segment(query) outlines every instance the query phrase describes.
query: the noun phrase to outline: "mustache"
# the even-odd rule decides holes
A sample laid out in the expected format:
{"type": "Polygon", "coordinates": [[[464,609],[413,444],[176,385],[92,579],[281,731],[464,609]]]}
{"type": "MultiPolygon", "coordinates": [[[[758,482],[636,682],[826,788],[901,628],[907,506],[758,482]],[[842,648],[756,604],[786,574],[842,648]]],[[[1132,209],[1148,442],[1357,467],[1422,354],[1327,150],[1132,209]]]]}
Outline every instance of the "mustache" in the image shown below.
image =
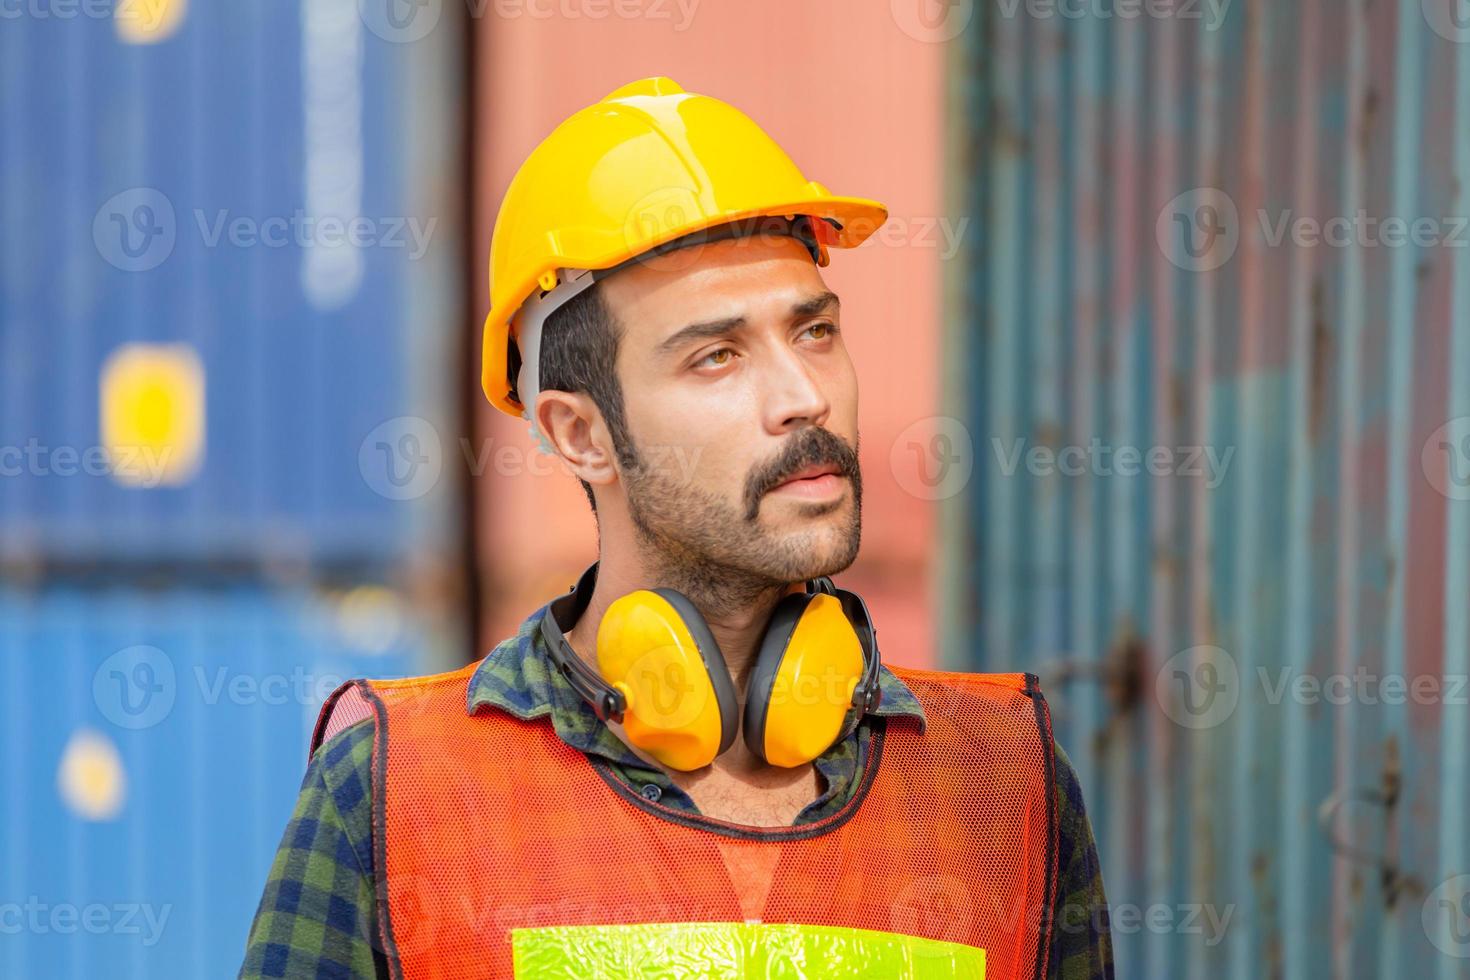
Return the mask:
{"type": "Polygon", "coordinates": [[[761,500],[766,494],[801,470],[809,466],[830,464],[856,487],[860,486],[860,475],[857,450],[831,431],[810,426],[796,434],[775,458],[753,470],[747,478],[745,488],[746,518],[750,522],[756,518],[761,500]]]}

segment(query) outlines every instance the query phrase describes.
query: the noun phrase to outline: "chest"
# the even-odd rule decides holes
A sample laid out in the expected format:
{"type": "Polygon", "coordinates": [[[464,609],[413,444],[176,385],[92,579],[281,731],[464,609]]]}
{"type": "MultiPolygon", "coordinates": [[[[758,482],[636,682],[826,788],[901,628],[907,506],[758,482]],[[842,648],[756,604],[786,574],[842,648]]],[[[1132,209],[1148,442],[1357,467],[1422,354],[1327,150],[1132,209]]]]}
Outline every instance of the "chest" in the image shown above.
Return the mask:
{"type": "Polygon", "coordinates": [[[701,814],[722,821],[757,827],[790,827],[800,813],[821,794],[821,778],[815,768],[809,766],[801,778],[779,786],[757,786],[720,774],[713,774],[695,784],[684,787],[701,814]]]}

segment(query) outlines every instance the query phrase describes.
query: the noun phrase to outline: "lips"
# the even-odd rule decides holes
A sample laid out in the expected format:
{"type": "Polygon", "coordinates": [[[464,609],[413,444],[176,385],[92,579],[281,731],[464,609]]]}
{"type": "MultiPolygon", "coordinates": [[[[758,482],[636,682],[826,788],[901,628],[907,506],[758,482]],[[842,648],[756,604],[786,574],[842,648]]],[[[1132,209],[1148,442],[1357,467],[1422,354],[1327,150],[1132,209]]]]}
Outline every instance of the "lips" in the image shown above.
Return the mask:
{"type": "Polygon", "coordinates": [[[798,480],[814,478],[825,475],[840,475],[840,467],[834,464],[817,464],[801,469],[776,486],[781,486],[798,480]]]}

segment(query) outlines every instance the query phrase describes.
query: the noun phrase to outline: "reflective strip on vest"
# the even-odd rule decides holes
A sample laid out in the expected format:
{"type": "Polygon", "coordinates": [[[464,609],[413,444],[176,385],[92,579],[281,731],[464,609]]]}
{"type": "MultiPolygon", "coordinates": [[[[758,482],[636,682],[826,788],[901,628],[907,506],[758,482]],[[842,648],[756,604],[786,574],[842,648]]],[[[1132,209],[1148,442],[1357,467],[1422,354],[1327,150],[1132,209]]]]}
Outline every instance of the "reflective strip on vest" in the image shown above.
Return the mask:
{"type": "MultiPolygon", "coordinates": [[[[733,824],[648,801],[611,773],[607,762],[567,746],[545,716],[525,722],[495,708],[466,712],[468,682],[480,663],[450,673],[402,680],[349,682],[328,701],[317,729],[316,744],[339,728],[332,715],[373,718],[373,837],[380,937],[395,978],[511,977],[529,942],[550,958],[568,948],[565,936],[588,935],[601,945],[667,943],[672,923],[796,925],[800,943],[808,943],[812,975],[829,975],[838,950],[828,940],[840,934],[885,935],[900,949],[981,951],[991,980],[1045,977],[1057,878],[1054,770],[1049,714],[1031,675],[981,675],[891,668],[925,708],[927,729],[904,715],[871,720],[866,766],[846,806],[818,822],[776,829],[733,824]],[[636,926],[632,934],[601,927],[636,926]]],[[[713,929],[704,956],[724,957],[747,932],[713,929]]],[[[755,929],[761,955],[793,936],[755,929]]],[[[890,956],[875,941],[863,955],[890,956]]],[[[600,975],[594,963],[577,975],[600,975]]]]}
{"type": "Polygon", "coordinates": [[[515,977],[551,980],[584,980],[589,977],[701,977],[761,980],[775,976],[792,980],[867,980],[878,976],[890,980],[956,980],[985,977],[985,951],[972,947],[911,936],[858,929],[789,924],[705,923],[523,928],[511,930],[515,977]]]}

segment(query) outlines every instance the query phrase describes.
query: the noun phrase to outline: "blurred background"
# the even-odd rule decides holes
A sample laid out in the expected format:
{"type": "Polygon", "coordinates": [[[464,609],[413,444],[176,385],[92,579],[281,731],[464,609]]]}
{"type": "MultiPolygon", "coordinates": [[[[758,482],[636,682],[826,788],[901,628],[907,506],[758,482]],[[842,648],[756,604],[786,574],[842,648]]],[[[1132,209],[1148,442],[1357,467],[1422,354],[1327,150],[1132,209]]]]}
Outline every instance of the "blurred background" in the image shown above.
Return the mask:
{"type": "Polygon", "coordinates": [[[889,663],[1040,674],[1099,839],[1120,977],[1470,977],[1470,165],[1470,7],[1462,0],[744,0],[0,0],[0,977],[232,976],[302,773],[318,705],[345,678],[443,671],[480,657],[595,557],[594,525],[579,487],[478,393],[489,231],[514,167],[559,120],[629,80],[657,74],[736,104],[762,123],[814,180],[890,205],[885,229],[828,267],[862,384],[864,551],[841,581],[868,597],[889,663]]]}

